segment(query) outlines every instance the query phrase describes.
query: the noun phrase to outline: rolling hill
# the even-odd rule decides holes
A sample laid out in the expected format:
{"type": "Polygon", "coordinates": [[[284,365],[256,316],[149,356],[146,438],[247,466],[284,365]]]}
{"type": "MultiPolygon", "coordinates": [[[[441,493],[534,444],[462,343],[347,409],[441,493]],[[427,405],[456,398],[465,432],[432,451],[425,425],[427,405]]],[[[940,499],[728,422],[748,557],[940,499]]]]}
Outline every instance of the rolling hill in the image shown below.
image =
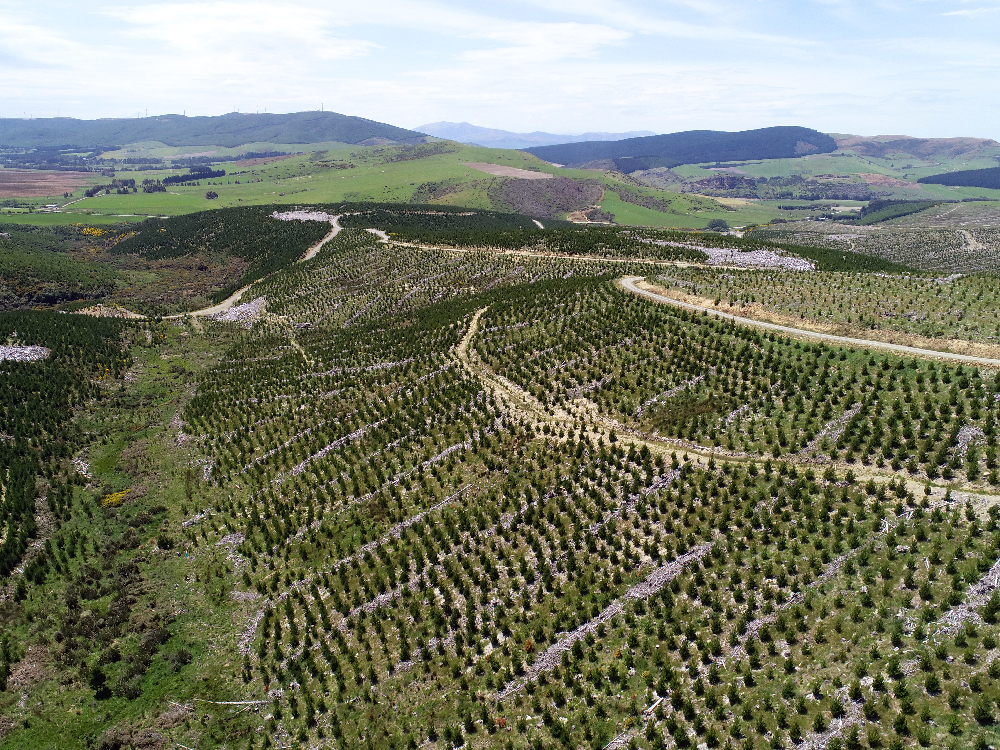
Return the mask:
{"type": "Polygon", "coordinates": [[[134,281],[159,268],[163,298],[199,277],[254,285],[222,315],[128,317],[128,296],[66,314],[42,310],[0,311],[0,392],[8,395],[0,412],[3,627],[0,637],[0,740],[4,749],[346,748],[446,750],[806,748],[900,750],[997,747],[1000,688],[1000,467],[997,463],[998,379],[949,347],[993,338],[998,292],[990,276],[940,278],[839,249],[806,251],[720,234],[536,223],[534,217],[383,201],[359,204],[302,202],[297,212],[250,205],[123,227],[10,233],[11,252],[32,261],[33,280],[83,281],[101,250],[122,260],[119,291],[135,299],[134,281]],[[932,346],[893,353],[885,339],[916,331],[932,346]],[[87,257],[87,265],[51,259],[62,245],[87,257]]]}
{"type": "Polygon", "coordinates": [[[612,162],[616,169],[626,173],[660,167],[671,167],[685,164],[752,159],[788,158],[810,154],[834,152],[838,145],[830,136],[808,128],[782,126],[737,132],[699,130],[606,142],[596,141],[523,149],[542,159],[555,163],[579,166],[586,164],[608,167],[612,162]]]}
{"type": "Polygon", "coordinates": [[[967,137],[943,138],[920,138],[902,135],[861,136],[833,134],[839,150],[854,152],[869,157],[883,158],[895,155],[906,155],[922,159],[937,158],[949,159],[962,158],[989,157],[1000,153],[1000,143],[990,139],[967,137]]]}
{"type": "Polygon", "coordinates": [[[351,144],[374,145],[423,142],[424,134],[367,119],[330,112],[311,111],[286,114],[254,114],[232,113],[219,116],[188,117],[174,114],[134,119],[116,119],[81,120],[70,118],[48,118],[38,119],[0,118],[0,147],[17,148],[37,148],[67,146],[91,147],[154,141],[171,146],[206,145],[232,147],[250,143],[264,142],[309,144],[334,141],[351,144]]]}
{"type": "Polygon", "coordinates": [[[919,183],[996,189],[1000,189],[1000,168],[988,168],[984,169],[963,170],[923,177],[918,180],[919,183]]]}

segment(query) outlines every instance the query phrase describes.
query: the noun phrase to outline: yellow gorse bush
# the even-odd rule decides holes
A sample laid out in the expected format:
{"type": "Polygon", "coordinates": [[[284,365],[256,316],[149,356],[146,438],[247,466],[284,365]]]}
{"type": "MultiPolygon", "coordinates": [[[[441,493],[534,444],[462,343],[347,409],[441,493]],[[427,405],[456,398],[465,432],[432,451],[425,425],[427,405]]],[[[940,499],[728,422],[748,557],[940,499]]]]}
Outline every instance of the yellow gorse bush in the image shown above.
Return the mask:
{"type": "Polygon", "coordinates": [[[117,244],[134,236],[139,233],[135,231],[131,231],[123,234],[115,238],[112,245],[117,245],[117,244]]]}
{"type": "Polygon", "coordinates": [[[107,495],[101,500],[101,506],[105,508],[110,507],[117,507],[122,504],[131,490],[131,488],[107,495]]]}

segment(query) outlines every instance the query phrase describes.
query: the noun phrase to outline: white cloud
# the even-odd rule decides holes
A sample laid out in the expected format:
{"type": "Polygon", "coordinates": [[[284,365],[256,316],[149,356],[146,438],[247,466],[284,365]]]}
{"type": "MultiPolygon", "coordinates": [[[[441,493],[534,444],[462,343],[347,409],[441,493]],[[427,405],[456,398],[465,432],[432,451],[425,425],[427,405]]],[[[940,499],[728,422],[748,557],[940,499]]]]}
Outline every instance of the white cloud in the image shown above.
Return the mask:
{"type": "Polygon", "coordinates": [[[943,13],[942,16],[955,16],[976,17],[994,13],[1000,10],[1000,7],[993,6],[995,7],[983,7],[957,10],[943,13]]]}
{"type": "Polygon", "coordinates": [[[136,110],[214,114],[232,110],[295,111],[319,106],[403,125],[446,119],[471,120],[515,130],[577,131],[635,129],[740,128],[791,122],[833,130],[966,130],[971,134],[998,136],[990,103],[998,92],[1000,53],[995,43],[994,0],[877,0],[863,5],[855,0],[760,0],[754,3],[717,0],[510,0],[506,4],[474,5],[448,0],[288,0],[236,2],[232,0],[139,0],[120,5],[0,0],[5,33],[0,38],[0,114],[71,114],[88,117],[133,115],[136,110]]]}

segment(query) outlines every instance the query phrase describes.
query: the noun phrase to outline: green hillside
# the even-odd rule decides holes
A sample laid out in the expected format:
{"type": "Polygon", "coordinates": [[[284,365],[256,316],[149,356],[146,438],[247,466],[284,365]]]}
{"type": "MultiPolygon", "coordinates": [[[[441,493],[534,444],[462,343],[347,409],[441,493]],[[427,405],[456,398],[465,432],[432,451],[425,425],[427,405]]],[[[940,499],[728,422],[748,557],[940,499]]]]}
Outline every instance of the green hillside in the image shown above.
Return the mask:
{"type": "MultiPolygon", "coordinates": [[[[922,156],[875,148],[867,141],[856,143],[841,138],[842,147],[833,153],[787,158],[689,164],[636,170],[627,175],[616,169],[561,169],[526,152],[468,146],[450,141],[366,146],[333,141],[305,144],[262,140],[234,147],[219,145],[169,146],[160,141],[144,141],[82,157],[92,171],[67,177],[76,187],[65,195],[20,197],[12,193],[0,200],[0,220],[45,224],[86,221],[95,225],[201,211],[210,207],[375,201],[449,205],[521,213],[541,218],[582,220],[670,228],[704,228],[715,219],[737,228],[786,221],[847,218],[872,201],[937,202],[1000,198],[1000,190],[918,182],[919,178],[946,170],[995,163],[992,142],[977,142],[961,147],[949,141],[935,150],[929,140],[911,148],[922,156]],[[552,175],[551,180],[529,180],[493,174],[470,165],[480,163],[552,175]],[[223,177],[162,186],[167,178],[189,174],[193,166],[227,172],[223,177]],[[248,150],[266,158],[243,159],[248,150]],[[38,212],[49,203],[58,208],[38,212]],[[209,190],[219,197],[207,200],[209,190]]],[[[45,152],[69,159],[71,153],[45,152]]]]}
{"type": "Polygon", "coordinates": [[[723,161],[784,158],[813,153],[829,153],[837,148],[834,138],[809,128],[782,126],[744,131],[736,133],[702,130],[625,139],[617,141],[593,141],[534,147],[525,150],[547,161],[575,165],[603,160],[612,160],[617,169],[626,173],[660,167],[670,167],[684,164],[723,161]]]}
{"type": "Polygon", "coordinates": [[[86,148],[151,141],[157,141],[170,146],[214,145],[232,147],[255,142],[269,142],[307,144],[331,141],[355,144],[367,141],[386,142],[416,141],[422,139],[422,134],[367,119],[330,112],[300,112],[288,114],[232,113],[214,117],[206,116],[162,115],[150,117],[121,119],[79,120],[71,118],[42,118],[38,119],[0,118],[0,147],[17,148],[54,148],[69,146],[86,148]]]}
{"type": "Polygon", "coordinates": [[[947,173],[926,176],[919,179],[920,183],[945,185],[950,186],[974,187],[996,189],[1000,189],[1000,168],[994,167],[983,169],[963,170],[947,173]]]}
{"type": "MultiPolygon", "coordinates": [[[[168,176],[187,174],[187,169],[152,168],[116,162],[114,178],[95,174],[86,178],[85,185],[108,188],[87,199],[81,186],[68,199],[60,195],[27,199],[7,199],[16,206],[0,207],[0,220],[46,224],[81,221],[96,223],[144,220],[148,216],[164,216],[195,212],[210,208],[252,204],[285,205],[363,201],[431,203],[527,213],[542,218],[565,219],[569,214],[597,208],[594,219],[663,227],[703,228],[712,218],[723,218],[733,225],[764,223],[784,213],[776,207],[744,202],[740,205],[724,205],[711,198],[647,185],[617,173],[557,168],[524,152],[468,146],[450,141],[415,145],[329,148],[288,157],[219,163],[227,175],[193,184],[168,185],[164,192],[143,192],[144,181],[161,182],[168,176]],[[554,175],[552,180],[527,180],[493,175],[467,165],[471,163],[484,163],[554,175]],[[118,192],[114,180],[135,180],[136,191],[118,192]],[[36,212],[49,202],[59,205],[55,212],[36,212]],[[218,194],[218,199],[206,200],[208,189],[218,194]]],[[[806,216],[808,209],[792,215],[806,216]]]]}

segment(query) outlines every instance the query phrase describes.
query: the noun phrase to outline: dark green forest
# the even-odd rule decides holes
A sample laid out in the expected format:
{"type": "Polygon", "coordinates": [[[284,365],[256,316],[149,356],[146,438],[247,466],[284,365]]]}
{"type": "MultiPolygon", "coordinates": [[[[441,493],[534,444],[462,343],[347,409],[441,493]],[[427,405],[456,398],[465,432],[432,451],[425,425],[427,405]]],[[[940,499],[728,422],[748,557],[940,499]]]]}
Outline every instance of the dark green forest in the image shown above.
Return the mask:
{"type": "Polygon", "coordinates": [[[112,293],[120,276],[115,270],[104,265],[79,259],[65,251],[76,243],[76,238],[64,231],[26,227],[8,227],[9,239],[0,238],[0,310],[11,310],[62,304],[78,300],[99,298],[112,293]]]}
{"type": "Polygon", "coordinates": [[[257,142],[310,144],[331,141],[355,144],[373,138],[406,141],[420,138],[422,134],[367,119],[330,112],[311,111],[286,114],[264,114],[233,113],[217,116],[187,116],[172,114],[141,118],[82,120],[67,118],[0,118],[0,147],[27,148],[70,146],[116,146],[147,141],[156,141],[169,145],[212,145],[230,147],[257,142]]]}
{"type": "Polygon", "coordinates": [[[246,270],[240,278],[229,281],[223,288],[212,295],[213,301],[221,301],[239,288],[262,278],[301,257],[309,247],[323,238],[330,230],[329,224],[324,222],[277,221],[269,217],[274,209],[266,205],[223,209],[143,222],[135,235],[115,245],[112,252],[119,255],[135,254],[147,259],[175,258],[197,253],[220,256],[233,256],[249,261],[246,270]]]}
{"type": "MultiPolygon", "coordinates": [[[[93,379],[106,377],[117,378],[129,366],[130,358],[123,350],[121,338],[123,323],[117,320],[53,313],[31,312],[0,312],[0,339],[15,341],[20,346],[42,346],[51,350],[50,356],[39,362],[4,362],[0,371],[0,475],[4,488],[3,501],[0,505],[0,523],[5,529],[0,550],[0,576],[7,576],[20,561],[29,541],[37,535],[34,517],[37,478],[44,476],[59,486],[59,463],[73,456],[83,444],[82,437],[73,424],[74,409],[100,393],[93,379]]],[[[42,554],[24,574],[30,581],[39,582],[45,575],[46,557],[42,554]]],[[[65,492],[49,495],[58,514],[62,514],[65,492]]]]}
{"type": "Polygon", "coordinates": [[[562,164],[578,164],[607,159],[614,160],[617,169],[625,173],[661,167],[671,167],[684,164],[762,159],[788,158],[810,153],[828,153],[837,149],[833,137],[809,128],[790,126],[780,126],[739,132],[731,132],[700,130],[611,141],[595,141],[529,148],[524,150],[547,161],[562,164]]]}
{"type": "Polygon", "coordinates": [[[954,186],[976,187],[995,189],[1000,189],[1000,167],[966,170],[922,177],[916,181],[920,183],[954,186]]]}

